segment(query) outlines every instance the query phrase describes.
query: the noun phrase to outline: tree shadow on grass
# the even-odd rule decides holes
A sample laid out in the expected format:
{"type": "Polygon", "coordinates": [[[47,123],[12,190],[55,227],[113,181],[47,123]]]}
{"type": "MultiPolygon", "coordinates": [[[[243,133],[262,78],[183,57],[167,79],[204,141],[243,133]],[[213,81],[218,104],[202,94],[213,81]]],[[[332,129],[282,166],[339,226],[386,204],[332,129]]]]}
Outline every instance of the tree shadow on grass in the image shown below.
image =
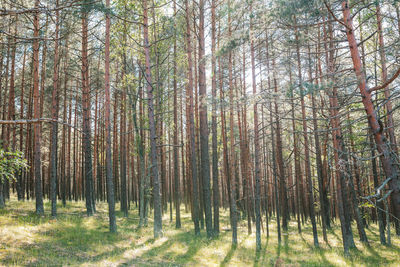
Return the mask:
{"type": "Polygon", "coordinates": [[[256,249],[255,253],[254,262],[253,266],[258,266],[260,258],[262,251],[266,250],[264,249],[266,248],[262,248],[258,250],[256,249]]]}
{"type": "Polygon", "coordinates": [[[257,260],[257,257],[254,261],[254,266],[259,266],[260,261],[262,263],[266,260],[265,255],[266,257],[266,252],[268,247],[269,241],[269,237],[267,237],[266,240],[266,244],[262,247],[259,260],[257,260]]]}
{"type": "Polygon", "coordinates": [[[320,256],[322,260],[322,265],[325,266],[336,266],[334,265],[328,261],[325,255],[326,250],[321,248],[316,248],[318,249],[315,249],[318,253],[320,256]]]}
{"type": "Polygon", "coordinates": [[[278,243],[276,249],[277,258],[279,258],[281,253],[281,242],[278,241],[278,243]]]}
{"type": "Polygon", "coordinates": [[[315,247],[307,242],[301,233],[299,234],[304,244],[312,251],[319,254],[322,262],[319,263],[319,265],[326,266],[334,266],[333,264],[328,261],[325,255],[325,254],[327,251],[327,250],[321,247],[315,247]]]}
{"type": "Polygon", "coordinates": [[[369,245],[368,245],[366,246],[365,246],[368,252],[370,253],[380,261],[385,260],[379,255],[380,254],[376,252],[374,248],[369,245]]]}
{"type": "Polygon", "coordinates": [[[365,228],[366,232],[367,232],[372,235],[376,238],[380,237],[379,236],[375,231],[373,231],[370,229],[371,227],[367,228],[365,228]]]}
{"type": "Polygon", "coordinates": [[[141,261],[145,261],[157,258],[160,259],[159,263],[163,265],[167,264],[167,262],[173,262],[172,266],[181,265],[185,265],[189,264],[200,249],[207,246],[214,239],[208,239],[205,235],[195,236],[191,230],[186,232],[181,232],[174,235],[168,237],[168,239],[161,244],[148,250],[138,257],[135,258],[121,264],[121,266],[136,264],[141,261]],[[176,251],[169,251],[174,244],[178,244],[186,247],[185,253],[180,253],[176,251]]]}
{"type": "Polygon", "coordinates": [[[229,262],[232,258],[237,248],[237,245],[231,245],[231,247],[227,254],[223,260],[220,265],[221,267],[226,266],[227,266],[229,262]]]}
{"type": "Polygon", "coordinates": [[[396,264],[396,260],[389,260],[381,256],[371,247],[366,247],[366,248],[370,254],[368,254],[362,251],[358,250],[351,250],[351,254],[350,257],[345,258],[347,262],[351,262],[352,265],[357,265],[361,263],[366,266],[380,266],[392,264],[396,264]]]}
{"type": "Polygon", "coordinates": [[[334,230],[333,226],[331,229],[327,229],[327,232],[332,235],[338,240],[341,241],[342,239],[342,238],[338,236],[334,230]]]}
{"type": "Polygon", "coordinates": [[[113,234],[109,233],[107,227],[89,227],[85,225],[83,217],[75,217],[71,220],[65,221],[59,221],[47,227],[43,230],[31,233],[36,236],[33,243],[29,244],[23,244],[10,251],[6,258],[3,258],[0,263],[7,265],[16,262],[22,265],[30,264],[47,266],[52,265],[85,263],[94,262],[114,256],[123,254],[128,248],[115,246],[118,242],[123,241],[123,236],[117,233],[113,234]]]}
{"type": "Polygon", "coordinates": [[[301,233],[298,235],[302,238],[301,239],[306,246],[310,249],[312,250],[316,248],[315,247],[309,244],[305,238],[304,237],[302,233],[301,233]]]}
{"type": "Polygon", "coordinates": [[[287,256],[289,252],[288,236],[288,233],[286,233],[283,235],[284,243],[284,247],[283,245],[284,251],[286,255],[287,256]]]}

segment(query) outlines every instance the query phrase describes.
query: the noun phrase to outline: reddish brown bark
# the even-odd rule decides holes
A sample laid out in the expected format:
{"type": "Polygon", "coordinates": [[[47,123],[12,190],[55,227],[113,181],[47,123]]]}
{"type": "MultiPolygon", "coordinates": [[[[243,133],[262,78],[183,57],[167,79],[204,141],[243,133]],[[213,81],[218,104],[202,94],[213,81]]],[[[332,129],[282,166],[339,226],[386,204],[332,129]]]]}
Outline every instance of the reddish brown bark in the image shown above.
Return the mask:
{"type": "Polygon", "coordinates": [[[368,118],[369,125],[372,130],[377,149],[380,154],[380,158],[386,178],[391,180],[389,182],[389,187],[392,191],[391,198],[395,217],[400,218],[400,191],[399,168],[396,162],[397,153],[391,149],[391,147],[388,141],[384,135],[384,131],[382,123],[377,116],[377,113],[372,101],[372,96],[367,84],[366,79],[357,44],[354,34],[353,24],[352,19],[347,1],[343,1],[342,3],[344,24],[346,25],[346,33],[349,46],[350,52],[358,82],[358,86],[362,97],[362,101],[368,118]]]}

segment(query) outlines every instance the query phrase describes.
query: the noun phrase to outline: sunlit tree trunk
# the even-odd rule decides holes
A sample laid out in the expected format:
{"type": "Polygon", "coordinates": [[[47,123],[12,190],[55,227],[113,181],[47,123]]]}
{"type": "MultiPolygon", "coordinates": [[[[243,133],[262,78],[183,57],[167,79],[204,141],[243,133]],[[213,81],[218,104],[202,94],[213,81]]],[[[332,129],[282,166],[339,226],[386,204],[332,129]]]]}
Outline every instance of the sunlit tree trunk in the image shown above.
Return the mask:
{"type": "MultiPolygon", "coordinates": [[[[106,175],[107,195],[109,215],[109,228],[110,232],[116,232],[117,230],[115,210],[114,187],[112,173],[112,165],[111,142],[111,134],[110,111],[111,107],[110,94],[110,28],[111,24],[110,19],[110,14],[106,12],[105,49],[105,120],[106,142],[106,175]]],[[[106,7],[110,7],[110,0],[106,0],[106,7]]]]}
{"type": "Polygon", "coordinates": [[[347,1],[342,1],[343,15],[343,19],[346,26],[346,33],[354,69],[357,77],[358,85],[362,98],[362,102],[368,117],[368,122],[373,133],[378,152],[380,153],[380,158],[386,178],[391,180],[388,182],[390,190],[392,190],[391,197],[394,214],[398,219],[400,216],[400,193],[399,168],[397,163],[397,153],[391,149],[389,141],[385,138],[383,125],[377,116],[377,113],[372,102],[372,94],[368,87],[359,52],[356,39],[355,40],[352,18],[347,1]]]}

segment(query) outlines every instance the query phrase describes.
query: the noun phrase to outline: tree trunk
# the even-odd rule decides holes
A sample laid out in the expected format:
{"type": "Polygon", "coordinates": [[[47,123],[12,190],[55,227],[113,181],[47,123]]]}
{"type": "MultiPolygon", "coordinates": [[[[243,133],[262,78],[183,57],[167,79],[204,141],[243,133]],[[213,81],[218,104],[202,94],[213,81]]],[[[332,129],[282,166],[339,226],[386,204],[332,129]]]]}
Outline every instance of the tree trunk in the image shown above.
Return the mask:
{"type": "Polygon", "coordinates": [[[296,42],[296,46],[298,66],[298,71],[300,91],[301,108],[302,112],[303,135],[304,139],[305,159],[305,167],[307,183],[307,191],[308,195],[310,219],[312,224],[314,245],[315,247],[319,247],[317,230],[316,226],[314,205],[313,188],[311,173],[310,159],[309,150],[309,144],[308,140],[306,114],[304,99],[304,89],[302,83],[303,83],[302,78],[301,67],[299,43],[299,36],[297,28],[295,30],[296,42]]]}
{"type": "MultiPolygon", "coordinates": [[[[341,228],[344,250],[345,254],[348,254],[350,248],[355,248],[355,245],[349,217],[347,189],[345,182],[345,173],[347,161],[340,125],[339,112],[339,106],[337,96],[337,89],[334,85],[329,92],[330,114],[330,121],[332,129],[332,135],[334,151],[334,157],[336,170],[334,175],[336,182],[336,189],[337,205],[341,228]]],[[[328,32],[324,27],[324,35],[326,36],[329,31],[329,54],[327,47],[325,48],[326,52],[327,68],[328,75],[334,72],[334,42],[333,38],[332,25],[328,21],[328,32]]],[[[334,83],[334,80],[330,81],[334,83]]]]}
{"type": "MultiPolygon", "coordinates": [[[[174,119],[174,131],[173,138],[174,146],[173,150],[174,174],[174,196],[175,200],[176,218],[176,222],[175,226],[177,229],[181,228],[180,207],[180,194],[179,189],[180,191],[179,162],[179,156],[178,145],[179,147],[178,139],[179,135],[178,126],[178,117],[177,108],[178,110],[177,93],[178,95],[177,88],[177,37],[175,31],[174,42],[174,51],[173,49],[174,57],[174,63],[173,69],[174,73],[173,82],[173,87],[174,92],[173,101],[174,109],[173,113],[174,119]]],[[[174,0],[174,12],[176,12],[176,1],[174,0]]],[[[172,194],[172,192],[169,193],[172,194]]],[[[176,27],[176,22],[175,25],[176,27]]]]}
{"type": "Polygon", "coordinates": [[[156,132],[154,117],[153,94],[153,86],[151,78],[151,69],[148,33],[148,13],[147,0],[143,0],[143,20],[144,44],[146,67],[145,77],[146,81],[148,104],[148,114],[150,133],[150,144],[151,166],[151,173],[153,177],[153,190],[154,212],[154,237],[157,238],[162,236],[162,214],[161,199],[160,184],[158,172],[158,168],[156,140],[157,139],[156,132]]]}
{"type": "Polygon", "coordinates": [[[347,28],[346,33],[352,60],[355,71],[357,77],[358,85],[361,94],[364,107],[368,117],[369,126],[371,127],[380,157],[381,162],[387,179],[390,179],[389,184],[390,191],[392,189],[391,198],[395,217],[400,218],[400,192],[399,169],[397,163],[397,155],[396,151],[392,151],[389,141],[386,138],[383,133],[384,129],[382,123],[377,116],[377,113],[372,102],[372,95],[368,87],[363,69],[363,64],[362,64],[356,39],[355,39],[352,19],[347,1],[342,1],[343,15],[343,19],[347,28]]]}
{"type": "Polygon", "coordinates": [[[188,80],[187,87],[187,94],[189,97],[189,128],[190,136],[189,140],[191,173],[192,177],[192,195],[193,217],[195,232],[196,236],[200,234],[199,219],[199,197],[198,190],[199,192],[197,169],[196,149],[195,140],[195,128],[194,124],[193,103],[193,77],[192,70],[193,68],[192,57],[191,34],[189,12],[189,0],[185,0],[186,18],[186,33],[187,49],[188,71],[187,76],[188,80]]]}
{"type": "Polygon", "coordinates": [[[123,42],[122,47],[123,45],[123,63],[121,76],[122,87],[120,109],[120,176],[121,180],[120,207],[125,217],[128,217],[128,213],[127,184],[127,142],[126,135],[127,137],[126,126],[126,100],[127,82],[125,78],[127,66],[127,57],[126,53],[127,45],[127,29],[126,22],[124,22],[123,42]]]}
{"type": "Polygon", "coordinates": [[[298,135],[296,129],[295,109],[294,96],[294,85],[292,82],[292,75],[291,68],[289,68],[290,86],[291,86],[290,90],[291,112],[292,120],[293,142],[293,153],[295,169],[295,180],[296,184],[295,201],[296,199],[295,204],[297,215],[297,225],[299,235],[301,232],[301,223],[300,219],[301,215],[301,205],[300,196],[301,192],[300,185],[300,180],[302,180],[302,174],[301,170],[300,157],[298,147],[298,135]]]}
{"type": "MultiPolygon", "coordinates": [[[[41,130],[40,123],[36,123],[34,126],[34,148],[33,161],[35,180],[36,211],[36,214],[40,215],[44,215],[43,200],[42,186],[41,173],[41,130]]],[[[35,12],[33,22],[34,30],[33,51],[33,107],[34,111],[33,118],[38,120],[40,117],[40,107],[39,84],[39,32],[40,28],[39,21],[39,12],[35,12]]],[[[35,8],[38,9],[39,8],[40,0],[35,0],[35,8]]]]}
{"type": "Polygon", "coordinates": [[[86,0],[85,1],[82,6],[81,18],[82,24],[82,67],[81,71],[82,75],[82,102],[83,124],[83,128],[82,132],[83,136],[82,150],[84,159],[83,175],[85,183],[85,195],[87,214],[88,216],[92,216],[94,212],[94,205],[92,197],[93,192],[92,187],[93,180],[92,173],[92,166],[91,143],[91,126],[90,111],[91,107],[90,102],[90,90],[89,73],[88,50],[88,14],[86,10],[84,10],[88,8],[86,0]]]}
{"type": "MultiPolygon", "coordinates": [[[[261,200],[260,183],[260,177],[261,173],[260,164],[260,144],[259,146],[260,141],[259,134],[258,109],[257,100],[254,104],[254,139],[255,169],[254,173],[255,177],[255,205],[256,227],[256,250],[261,250],[261,217],[260,204],[261,200]]],[[[252,81],[253,95],[255,99],[257,99],[256,77],[255,64],[254,41],[252,29],[253,23],[252,25],[252,18],[250,21],[250,45],[251,59],[252,77],[252,81]]],[[[250,13],[252,8],[252,4],[250,7],[250,13]]]]}
{"type": "Polygon", "coordinates": [[[209,160],[208,133],[207,112],[206,93],[207,95],[206,88],[205,55],[204,18],[204,0],[200,0],[199,5],[199,57],[198,63],[199,77],[198,81],[199,83],[199,96],[200,104],[199,108],[200,126],[200,134],[201,168],[201,176],[203,184],[203,198],[205,213],[206,226],[207,236],[211,237],[213,233],[212,220],[211,203],[210,180],[210,164],[209,160]]]}
{"type": "MultiPolygon", "coordinates": [[[[20,119],[24,118],[24,99],[25,79],[25,75],[26,53],[26,46],[24,46],[24,51],[22,67],[21,89],[21,93],[20,112],[20,119]]],[[[17,177],[17,194],[18,200],[24,200],[25,196],[25,192],[24,187],[25,187],[24,178],[26,174],[26,170],[21,170],[17,177]]],[[[19,133],[20,139],[19,149],[22,153],[23,149],[23,146],[24,136],[23,132],[24,128],[22,124],[21,124],[19,133]]],[[[0,70],[1,68],[3,66],[0,66],[0,70]]],[[[1,81],[0,83],[0,88],[1,86],[1,81]]]]}
{"type": "MultiPolygon", "coordinates": [[[[58,120],[58,115],[59,101],[58,97],[59,73],[59,48],[58,44],[59,26],[59,12],[57,9],[56,14],[55,42],[54,55],[54,61],[53,80],[52,103],[52,108],[51,110],[53,122],[51,123],[50,148],[50,185],[51,207],[51,213],[52,217],[57,217],[57,205],[56,207],[57,199],[57,164],[58,132],[58,123],[55,121],[58,120]]],[[[56,6],[58,6],[58,0],[57,1],[56,6]]],[[[65,165],[64,161],[62,164],[65,165]]]]}
{"type": "MultiPolygon", "coordinates": [[[[384,88],[385,103],[387,118],[387,130],[392,151],[398,156],[398,152],[397,143],[394,131],[393,111],[391,98],[389,85],[384,88]]],[[[377,0],[376,5],[376,11],[378,31],[379,43],[379,49],[381,65],[382,73],[381,72],[382,79],[382,83],[388,80],[387,72],[385,46],[383,34],[382,17],[381,15],[379,2],[377,0]]],[[[400,235],[400,222],[397,220],[395,220],[396,232],[397,235],[400,235]]],[[[392,201],[392,205],[395,206],[395,205],[392,201]]],[[[398,181],[398,187],[400,186],[398,181]]],[[[397,204],[400,205],[400,203],[397,204]]]]}
{"type": "MultiPolygon", "coordinates": [[[[228,181],[229,185],[228,190],[231,200],[230,203],[231,209],[230,216],[231,214],[232,236],[232,245],[235,246],[237,245],[237,220],[236,195],[236,184],[233,178],[234,177],[233,172],[233,167],[229,167],[228,162],[228,158],[226,155],[226,172],[228,176],[228,181]]],[[[234,130],[233,113],[233,82],[232,59],[232,51],[229,51],[229,62],[228,66],[229,84],[230,116],[230,159],[234,167],[234,136],[233,128],[234,130]]],[[[229,39],[232,35],[231,14],[229,10],[228,17],[228,25],[229,39]]]]}
{"type": "Polygon", "coordinates": [[[216,109],[217,111],[216,94],[217,87],[216,80],[216,51],[215,53],[216,45],[216,0],[212,0],[211,7],[211,20],[212,42],[211,46],[212,53],[211,57],[212,79],[212,134],[212,167],[213,189],[213,197],[214,219],[214,225],[213,223],[214,234],[219,234],[219,192],[218,169],[218,151],[217,144],[218,140],[217,133],[217,120],[216,109]]]}
{"type": "MultiPolygon", "coordinates": [[[[109,215],[109,226],[110,232],[116,232],[117,228],[115,214],[115,206],[114,187],[112,173],[112,165],[111,142],[111,134],[110,111],[111,106],[110,95],[110,25],[110,14],[106,12],[105,47],[105,120],[106,142],[106,175],[107,195],[109,215]]],[[[106,7],[109,8],[110,4],[110,0],[106,0],[106,7]]]]}

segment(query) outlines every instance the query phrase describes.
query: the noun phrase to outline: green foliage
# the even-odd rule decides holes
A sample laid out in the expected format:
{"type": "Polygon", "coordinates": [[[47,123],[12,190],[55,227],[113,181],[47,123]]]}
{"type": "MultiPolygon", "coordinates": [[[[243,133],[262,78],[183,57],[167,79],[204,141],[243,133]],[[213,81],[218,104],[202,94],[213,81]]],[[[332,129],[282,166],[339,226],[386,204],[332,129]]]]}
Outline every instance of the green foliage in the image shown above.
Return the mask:
{"type": "Polygon", "coordinates": [[[294,17],[301,14],[305,15],[307,20],[312,20],[321,17],[321,11],[325,9],[322,8],[323,4],[323,1],[315,0],[276,0],[274,1],[276,8],[277,6],[275,16],[280,19],[287,22],[292,23],[294,22],[294,17]]]}
{"type": "Polygon", "coordinates": [[[372,203],[368,202],[363,202],[365,203],[362,203],[358,206],[362,208],[362,207],[367,208],[375,208],[375,207],[372,203]]]}
{"type": "Polygon", "coordinates": [[[217,56],[222,56],[227,54],[231,51],[247,42],[250,38],[249,37],[249,32],[246,32],[239,36],[233,37],[222,47],[221,47],[219,51],[217,51],[217,56]]]}
{"type": "Polygon", "coordinates": [[[112,14],[112,10],[110,8],[106,8],[102,1],[97,2],[99,1],[82,0],[79,4],[80,4],[80,8],[78,9],[74,9],[73,14],[77,16],[81,16],[82,13],[87,14],[91,12],[92,11],[96,11],[101,12],[105,14],[112,14]]]}
{"type": "Polygon", "coordinates": [[[318,84],[306,82],[302,82],[302,88],[297,87],[299,86],[294,85],[290,85],[286,92],[286,96],[289,97],[294,97],[294,95],[304,96],[313,94],[317,94],[321,91],[325,90],[328,88],[332,87],[332,83],[326,84],[318,84]]]}
{"type": "Polygon", "coordinates": [[[22,169],[27,169],[28,167],[27,161],[23,157],[23,153],[19,151],[12,152],[8,151],[3,150],[5,149],[0,148],[0,179],[9,179],[7,180],[15,179],[15,175],[19,173],[22,169]]]}

